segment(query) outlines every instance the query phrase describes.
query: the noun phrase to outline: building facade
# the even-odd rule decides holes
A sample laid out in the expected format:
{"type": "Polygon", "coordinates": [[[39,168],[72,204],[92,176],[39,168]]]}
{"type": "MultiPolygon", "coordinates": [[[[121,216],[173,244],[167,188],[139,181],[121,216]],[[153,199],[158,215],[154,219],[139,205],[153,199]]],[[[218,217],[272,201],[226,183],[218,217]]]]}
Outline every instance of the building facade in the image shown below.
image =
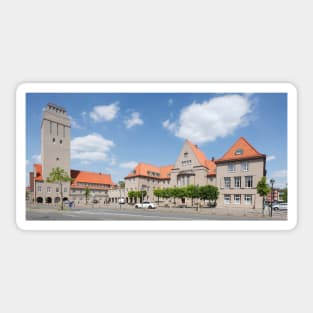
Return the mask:
{"type": "MultiPolygon", "coordinates": [[[[123,199],[127,203],[138,199],[129,198],[129,191],[145,191],[146,195],[144,200],[153,201],[160,200],[154,194],[154,189],[162,189],[170,187],[185,187],[191,185],[199,186],[212,185],[219,188],[219,196],[216,203],[218,207],[262,209],[263,204],[262,199],[257,193],[256,187],[259,180],[266,175],[266,155],[258,152],[245,138],[241,137],[230,147],[222,157],[215,160],[214,158],[208,159],[198,146],[186,139],[174,165],[158,166],[141,162],[125,177],[125,187],[119,187],[112,180],[110,174],[83,171],[70,169],[70,157],[71,127],[69,118],[65,109],[59,106],[50,103],[44,108],[41,126],[41,164],[34,164],[34,171],[30,173],[30,188],[32,201],[38,203],[57,204],[63,199],[73,201],[76,206],[83,206],[90,202],[95,206],[101,206],[112,203],[119,203],[119,199],[123,199]],[[61,184],[56,183],[50,183],[46,180],[55,167],[63,168],[72,180],[61,184]],[[86,189],[90,190],[87,198],[86,189]]],[[[190,202],[190,199],[179,199],[177,204],[190,202]]],[[[161,199],[165,204],[171,200],[161,199]]]]}
{"type": "MultiPolygon", "coordinates": [[[[136,191],[147,190],[147,200],[155,201],[159,199],[155,196],[153,192],[156,188],[161,189],[169,187],[185,187],[189,185],[203,186],[208,185],[212,185],[218,187],[220,193],[217,202],[217,206],[223,208],[263,209],[263,198],[258,195],[256,187],[259,180],[266,175],[266,156],[260,153],[245,139],[241,136],[234,144],[222,157],[216,160],[212,158],[209,160],[199,148],[188,140],[185,141],[177,159],[175,164],[164,167],[158,167],[140,162],[135,168],[125,179],[126,194],[130,191],[136,191]]],[[[176,204],[185,204],[191,201],[190,199],[176,200],[176,204]]],[[[160,199],[166,202],[171,200],[160,199]]]]}
{"type": "Polygon", "coordinates": [[[50,103],[44,108],[41,126],[41,164],[34,164],[33,170],[30,174],[30,184],[31,200],[36,203],[53,204],[58,204],[62,201],[70,200],[74,202],[74,205],[81,206],[91,202],[94,206],[100,206],[107,203],[118,202],[118,198],[126,196],[124,190],[120,190],[113,182],[109,174],[90,172],[70,169],[70,145],[71,139],[70,126],[70,120],[65,109],[57,105],[50,103]],[[47,179],[52,171],[58,167],[63,169],[72,180],[68,182],[56,183],[48,183],[47,179]],[[86,189],[90,190],[87,198],[86,196],[86,189]]]}

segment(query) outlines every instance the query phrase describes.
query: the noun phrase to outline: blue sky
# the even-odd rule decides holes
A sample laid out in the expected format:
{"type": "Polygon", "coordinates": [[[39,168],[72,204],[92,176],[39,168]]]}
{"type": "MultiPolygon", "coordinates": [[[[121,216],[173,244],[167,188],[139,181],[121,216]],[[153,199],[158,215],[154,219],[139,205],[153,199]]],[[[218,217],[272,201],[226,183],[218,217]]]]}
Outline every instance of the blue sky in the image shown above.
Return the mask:
{"type": "Polygon", "coordinates": [[[182,146],[184,139],[188,139],[199,146],[208,158],[214,157],[219,159],[239,137],[243,136],[260,152],[267,155],[267,178],[274,178],[278,187],[285,187],[287,180],[287,95],[278,93],[247,94],[171,93],[33,93],[27,94],[26,111],[26,159],[27,173],[32,170],[32,164],[40,162],[40,128],[43,108],[50,102],[64,107],[72,120],[71,136],[72,140],[71,163],[71,168],[76,169],[107,173],[111,174],[114,181],[122,180],[132,169],[135,164],[140,161],[156,165],[163,165],[174,164],[182,146]]]}

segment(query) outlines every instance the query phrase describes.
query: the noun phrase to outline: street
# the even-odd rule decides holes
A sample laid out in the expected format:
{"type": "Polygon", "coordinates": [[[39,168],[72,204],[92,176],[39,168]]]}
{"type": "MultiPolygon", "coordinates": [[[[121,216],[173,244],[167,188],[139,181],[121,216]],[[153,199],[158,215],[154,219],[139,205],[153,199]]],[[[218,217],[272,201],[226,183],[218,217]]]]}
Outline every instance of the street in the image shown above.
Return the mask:
{"type": "Polygon", "coordinates": [[[199,211],[195,208],[191,209],[166,209],[162,208],[152,209],[136,209],[132,207],[116,206],[118,207],[94,208],[65,208],[63,211],[53,207],[28,207],[26,211],[26,219],[29,220],[108,220],[251,220],[287,220],[287,211],[274,211],[272,217],[267,216],[263,216],[263,214],[255,212],[252,210],[246,212],[240,215],[231,213],[231,210],[212,209],[206,208],[199,211]]]}

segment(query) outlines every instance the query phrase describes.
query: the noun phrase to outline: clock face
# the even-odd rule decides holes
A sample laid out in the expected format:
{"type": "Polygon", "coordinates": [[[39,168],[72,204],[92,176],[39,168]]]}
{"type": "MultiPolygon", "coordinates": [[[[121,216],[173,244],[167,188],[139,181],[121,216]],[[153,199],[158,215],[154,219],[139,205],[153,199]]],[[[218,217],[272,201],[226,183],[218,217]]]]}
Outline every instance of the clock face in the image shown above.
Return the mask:
{"type": "Polygon", "coordinates": [[[235,151],[235,155],[239,155],[243,154],[243,149],[238,149],[235,151]]]}

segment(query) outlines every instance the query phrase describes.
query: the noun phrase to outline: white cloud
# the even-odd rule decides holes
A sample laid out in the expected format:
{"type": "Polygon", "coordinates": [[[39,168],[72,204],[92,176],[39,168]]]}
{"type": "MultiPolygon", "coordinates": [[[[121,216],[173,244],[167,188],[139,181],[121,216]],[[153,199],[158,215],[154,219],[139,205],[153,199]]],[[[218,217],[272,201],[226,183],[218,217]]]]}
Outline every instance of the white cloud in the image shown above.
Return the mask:
{"type": "Polygon", "coordinates": [[[112,157],[110,163],[111,167],[112,166],[116,165],[116,161],[115,157],[112,157]]]}
{"type": "Polygon", "coordinates": [[[107,160],[109,151],[114,145],[113,141],[103,138],[100,134],[95,133],[82,137],[77,137],[71,140],[71,159],[79,159],[85,161],[90,161],[107,160]]]}
{"type": "Polygon", "coordinates": [[[266,159],[268,162],[276,159],[276,157],[274,156],[268,156],[266,159]]]}
{"type": "Polygon", "coordinates": [[[118,102],[114,102],[114,103],[108,105],[96,106],[94,107],[92,112],[89,113],[90,118],[91,118],[96,122],[105,121],[109,121],[113,120],[116,116],[119,110],[118,102]]]}
{"type": "Polygon", "coordinates": [[[172,132],[175,132],[176,128],[176,124],[173,122],[172,124],[169,119],[164,121],[163,120],[162,126],[166,129],[167,129],[172,132]]]}
{"type": "Polygon", "coordinates": [[[213,141],[218,137],[224,137],[231,134],[239,127],[247,126],[249,123],[249,114],[252,110],[252,103],[250,97],[237,95],[226,95],[224,96],[216,97],[208,101],[201,103],[193,103],[183,109],[180,114],[179,118],[177,122],[171,122],[168,120],[163,123],[163,127],[166,128],[176,136],[181,138],[188,139],[195,143],[201,143],[213,141]]]}
{"type": "Polygon", "coordinates": [[[124,168],[131,169],[135,168],[138,163],[139,162],[133,161],[128,162],[122,163],[121,162],[120,167],[124,168]]]}
{"type": "Polygon", "coordinates": [[[71,127],[76,128],[81,128],[81,127],[78,123],[73,117],[69,116],[70,121],[71,125],[71,127]]]}
{"type": "Polygon", "coordinates": [[[37,163],[41,163],[41,154],[35,155],[37,154],[33,155],[31,156],[33,157],[31,157],[33,161],[33,162],[37,163]]]}
{"type": "Polygon", "coordinates": [[[142,119],[140,117],[140,113],[136,112],[133,112],[131,115],[131,117],[127,119],[126,118],[124,122],[126,126],[127,129],[131,128],[136,125],[142,125],[144,123],[142,119]]]}
{"type": "Polygon", "coordinates": [[[287,177],[287,170],[283,169],[285,170],[279,170],[275,171],[272,173],[272,177],[277,178],[283,178],[287,177]]]}

